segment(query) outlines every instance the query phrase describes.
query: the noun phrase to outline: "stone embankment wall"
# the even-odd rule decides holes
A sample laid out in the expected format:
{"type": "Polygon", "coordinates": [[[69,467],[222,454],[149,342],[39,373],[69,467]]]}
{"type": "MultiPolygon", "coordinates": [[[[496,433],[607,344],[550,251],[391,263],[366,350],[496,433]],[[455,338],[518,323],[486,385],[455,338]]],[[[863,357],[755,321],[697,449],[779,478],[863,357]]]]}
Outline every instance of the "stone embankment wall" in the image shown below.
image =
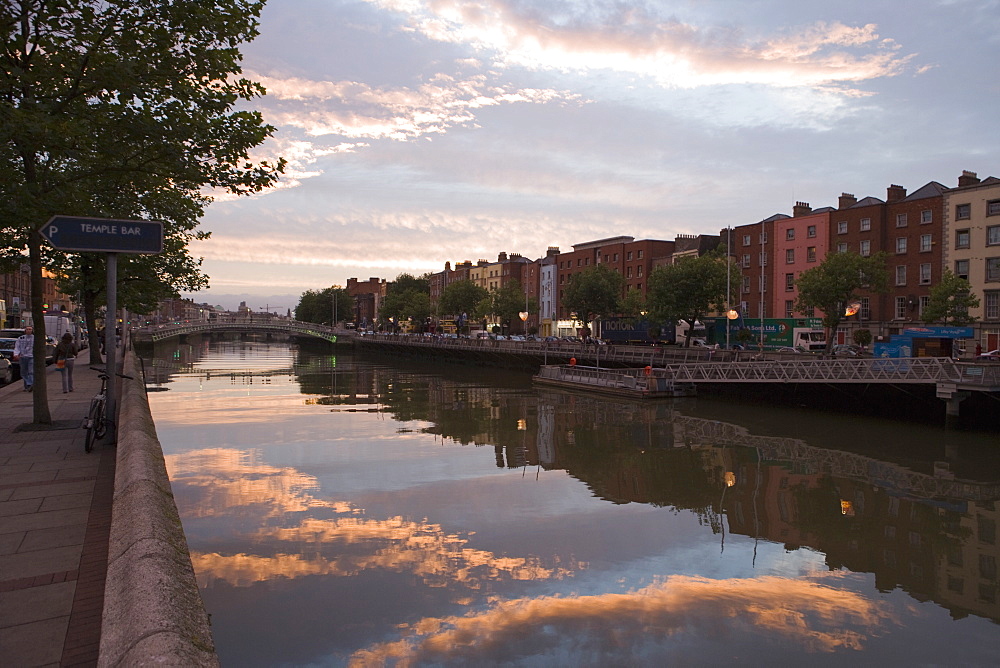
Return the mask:
{"type": "Polygon", "coordinates": [[[99,661],[99,666],[171,665],[176,666],[219,666],[208,618],[199,592],[186,541],[174,499],[135,355],[128,351],[124,361],[124,373],[133,379],[119,378],[121,393],[115,488],[99,661]]]}

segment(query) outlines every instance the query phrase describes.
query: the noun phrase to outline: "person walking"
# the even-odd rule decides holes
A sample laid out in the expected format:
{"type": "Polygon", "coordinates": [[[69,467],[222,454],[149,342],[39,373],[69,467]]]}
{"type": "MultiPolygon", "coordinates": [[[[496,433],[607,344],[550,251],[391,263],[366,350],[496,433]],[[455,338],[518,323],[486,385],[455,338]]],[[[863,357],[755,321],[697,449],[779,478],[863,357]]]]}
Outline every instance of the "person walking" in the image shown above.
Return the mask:
{"type": "Polygon", "coordinates": [[[78,349],[74,343],[72,334],[69,332],[65,332],[56,348],[54,358],[62,377],[62,393],[73,392],[73,370],[78,349]]]}
{"type": "Polygon", "coordinates": [[[34,378],[34,369],[33,364],[34,350],[34,342],[33,327],[27,326],[24,330],[24,334],[16,340],[12,356],[13,360],[19,363],[20,372],[24,386],[24,391],[28,392],[32,391],[34,378]]]}

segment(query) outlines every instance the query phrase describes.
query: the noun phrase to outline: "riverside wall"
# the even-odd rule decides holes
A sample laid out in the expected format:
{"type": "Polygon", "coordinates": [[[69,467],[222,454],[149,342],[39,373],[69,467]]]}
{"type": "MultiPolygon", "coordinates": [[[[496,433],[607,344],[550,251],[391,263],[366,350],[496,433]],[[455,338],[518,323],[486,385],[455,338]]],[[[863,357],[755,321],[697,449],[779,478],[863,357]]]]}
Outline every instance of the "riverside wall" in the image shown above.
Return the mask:
{"type": "Polygon", "coordinates": [[[144,382],[134,353],[130,351],[125,354],[123,373],[133,379],[120,378],[121,393],[117,447],[117,464],[100,648],[99,666],[169,665],[178,666],[219,666],[208,618],[197,584],[179,514],[176,506],[146,395],[144,382]]]}

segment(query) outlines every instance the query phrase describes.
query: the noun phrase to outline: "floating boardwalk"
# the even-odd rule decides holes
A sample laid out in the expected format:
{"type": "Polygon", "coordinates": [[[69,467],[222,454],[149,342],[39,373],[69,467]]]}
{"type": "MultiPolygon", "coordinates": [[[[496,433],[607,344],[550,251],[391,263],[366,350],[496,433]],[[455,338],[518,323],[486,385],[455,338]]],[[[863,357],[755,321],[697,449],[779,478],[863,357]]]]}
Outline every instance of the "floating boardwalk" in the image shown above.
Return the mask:
{"type": "Polygon", "coordinates": [[[579,389],[630,398],[668,398],[693,396],[697,393],[694,383],[679,383],[667,376],[663,369],[654,370],[649,367],[642,369],[612,369],[571,365],[549,365],[541,368],[538,374],[533,377],[533,381],[537,384],[573,389],[579,389]]]}

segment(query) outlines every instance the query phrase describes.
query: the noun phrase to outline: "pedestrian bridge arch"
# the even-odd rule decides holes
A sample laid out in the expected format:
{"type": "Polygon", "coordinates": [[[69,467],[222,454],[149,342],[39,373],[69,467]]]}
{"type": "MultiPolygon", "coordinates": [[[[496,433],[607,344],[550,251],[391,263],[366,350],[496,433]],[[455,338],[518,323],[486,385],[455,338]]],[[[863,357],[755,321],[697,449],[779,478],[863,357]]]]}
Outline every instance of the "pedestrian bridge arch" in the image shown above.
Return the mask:
{"type": "Polygon", "coordinates": [[[328,326],[292,320],[238,319],[231,321],[190,322],[151,326],[134,330],[133,336],[138,339],[145,339],[157,342],[184,335],[198,333],[227,332],[252,333],[278,333],[311,337],[334,343],[345,336],[350,337],[349,333],[336,330],[328,326]]]}

